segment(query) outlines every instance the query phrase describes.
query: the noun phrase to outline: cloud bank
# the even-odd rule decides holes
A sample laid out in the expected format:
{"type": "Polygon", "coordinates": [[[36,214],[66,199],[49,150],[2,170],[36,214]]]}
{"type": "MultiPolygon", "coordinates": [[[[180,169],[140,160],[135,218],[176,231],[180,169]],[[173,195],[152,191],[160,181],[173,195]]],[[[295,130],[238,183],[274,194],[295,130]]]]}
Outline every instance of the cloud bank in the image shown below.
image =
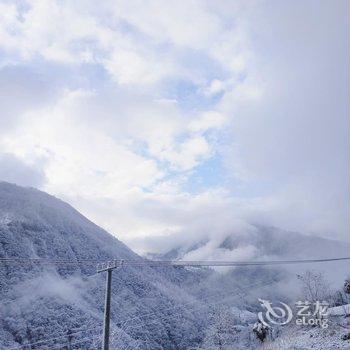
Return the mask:
{"type": "Polygon", "coordinates": [[[38,187],[68,201],[97,223],[141,251],[157,238],[174,234],[178,237],[216,237],[237,231],[249,230],[249,223],[257,222],[324,236],[348,239],[350,208],[349,70],[348,66],[350,50],[347,20],[350,8],[348,1],[301,2],[192,1],[123,1],[31,1],[4,1],[0,7],[0,102],[2,113],[0,117],[0,179],[38,187]]]}

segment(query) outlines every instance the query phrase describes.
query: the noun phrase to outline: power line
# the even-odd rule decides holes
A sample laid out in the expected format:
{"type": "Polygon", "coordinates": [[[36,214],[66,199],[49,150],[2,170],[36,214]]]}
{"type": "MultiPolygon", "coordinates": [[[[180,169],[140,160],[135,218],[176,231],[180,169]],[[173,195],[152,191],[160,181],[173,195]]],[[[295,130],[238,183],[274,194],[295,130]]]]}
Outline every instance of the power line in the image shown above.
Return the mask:
{"type": "MultiPolygon", "coordinates": [[[[208,302],[213,298],[217,299],[219,297],[226,297],[223,299],[221,299],[215,303],[214,304],[220,303],[227,299],[232,298],[230,297],[236,296],[243,292],[247,292],[249,287],[249,289],[255,287],[262,287],[267,286],[273,283],[277,283],[279,282],[274,279],[270,280],[262,283],[262,282],[252,284],[241,287],[237,287],[236,290],[237,289],[236,293],[232,294],[231,293],[228,297],[227,293],[223,293],[219,294],[216,292],[212,295],[207,296],[202,300],[195,299],[191,301],[186,302],[177,306],[172,306],[161,310],[162,312],[167,311],[181,307],[185,305],[194,304],[200,304],[199,307],[205,307],[205,305],[200,305],[206,302],[208,302]]],[[[135,320],[141,319],[145,317],[151,316],[155,316],[160,317],[154,312],[150,312],[125,320],[124,325],[129,322],[135,320]]],[[[182,312],[183,311],[176,313],[172,313],[172,315],[175,315],[182,312]]]]}
{"type": "MultiPolygon", "coordinates": [[[[265,287],[274,283],[279,282],[274,279],[268,281],[251,284],[241,287],[237,287],[238,291],[228,296],[227,297],[227,293],[222,293],[226,295],[226,298],[220,300],[215,302],[211,302],[210,299],[215,298],[216,300],[218,296],[217,294],[206,297],[204,300],[195,300],[181,304],[181,306],[199,303],[195,306],[200,308],[204,308],[208,307],[202,303],[210,303],[210,305],[214,305],[219,304],[226,300],[238,295],[243,292],[249,294],[253,287],[265,287]]],[[[112,333],[111,337],[113,342],[113,338],[117,332],[121,331],[125,333],[131,326],[130,321],[137,320],[143,320],[141,319],[152,315],[158,318],[152,322],[148,322],[147,325],[151,325],[156,323],[160,320],[164,320],[170,317],[164,316],[165,315],[159,317],[156,313],[152,312],[151,313],[147,313],[139,316],[128,319],[124,321],[124,325],[120,328],[118,328],[112,333]]],[[[162,312],[177,308],[179,306],[171,306],[173,307],[166,308],[161,310],[162,312]]],[[[184,311],[183,310],[170,314],[172,316],[180,314],[184,311]]],[[[131,325],[132,327],[137,328],[144,326],[142,323],[138,326],[131,325]]]]}
{"type": "Polygon", "coordinates": [[[4,258],[0,258],[0,262],[9,263],[28,263],[49,264],[73,264],[74,265],[79,264],[90,264],[88,263],[95,264],[103,262],[101,260],[87,259],[75,259],[77,260],[69,259],[59,259],[37,258],[23,258],[8,257],[4,258]]]}
{"type": "Polygon", "coordinates": [[[182,267],[186,266],[197,267],[206,267],[223,266],[227,267],[242,266],[255,266],[278,265],[289,264],[312,263],[316,263],[346,260],[350,260],[349,256],[340,258],[317,259],[299,260],[280,260],[258,261],[162,261],[142,260],[138,261],[134,260],[114,260],[106,262],[107,263],[98,264],[97,269],[97,273],[107,272],[106,289],[104,319],[104,333],[103,350],[109,350],[110,334],[110,322],[111,288],[112,270],[126,266],[163,266],[182,267]]]}
{"type": "MultiPolygon", "coordinates": [[[[75,332],[41,340],[33,343],[28,343],[19,345],[9,348],[9,350],[18,350],[23,349],[30,346],[47,345],[48,342],[56,340],[70,336],[75,336],[82,333],[90,331],[96,331],[96,327],[84,329],[82,329],[86,327],[82,327],[75,330],[75,332]]],[[[145,313],[138,316],[127,319],[123,322],[124,324],[123,328],[118,328],[118,331],[126,332],[130,326],[131,321],[144,319],[146,317],[150,317],[155,316],[159,319],[164,321],[165,317],[160,317],[154,312],[148,312],[150,313],[145,313]]],[[[245,286],[237,293],[230,295],[228,298],[238,295],[240,292],[245,291],[246,288],[251,288],[255,286],[266,286],[272,283],[276,282],[276,280],[271,280],[268,282],[263,284],[261,283],[252,284],[248,286],[245,286]]],[[[194,300],[180,305],[196,304],[198,303],[197,307],[204,307],[204,305],[200,305],[204,302],[196,299],[194,300]]],[[[84,338],[81,340],[73,342],[71,345],[77,344],[83,342],[90,338],[95,338],[100,335],[91,336],[84,338]]],[[[167,311],[178,308],[179,306],[172,306],[161,310],[162,312],[167,311]]],[[[205,298],[205,302],[210,301],[207,299],[213,298],[219,296],[216,294],[205,298]]],[[[56,349],[57,346],[65,346],[58,344],[52,346],[47,349],[56,349]]],[[[221,302],[226,299],[221,299],[220,301],[210,304],[216,304],[221,302]]],[[[177,314],[181,314],[183,310],[172,314],[173,315],[177,314]]],[[[116,331],[112,332],[112,337],[114,336],[116,331]]],[[[153,324],[154,322],[149,323],[153,324]]]]}
{"type": "MultiPolygon", "coordinates": [[[[9,305],[16,304],[18,304],[19,300],[18,299],[16,300],[12,300],[4,302],[0,302],[0,308],[2,307],[6,307],[5,308],[9,305]]],[[[97,273],[93,273],[95,274],[85,275],[84,273],[83,278],[84,278],[88,279],[94,277],[95,277],[99,274],[97,273]]],[[[10,299],[11,297],[5,294],[1,296],[3,297],[1,298],[6,299],[10,299]]]]}
{"type": "Polygon", "coordinates": [[[132,261],[130,264],[128,261],[120,261],[125,265],[137,266],[140,265],[148,265],[153,266],[154,263],[157,266],[166,266],[170,265],[175,266],[205,267],[218,266],[216,267],[233,266],[257,266],[274,265],[293,264],[316,263],[338,261],[346,260],[350,260],[350,257],[340,257],[338,258],[310,259],[284,260],[243,261],[180,261],[182,260],[174,261],[145,261],[145,263],[140,263],[136,261],[132,261]]]}
{"type": "Polygon", "coordinates": [[[178,260],[148,260],[144,259],[136,260],[129,260],[115,259],[106,263],[96,259],[88,259],[66,260],[62,259],[54,260],[43,258],[9,258],[0,258],[0,263],[6,264],[25,263],[33,263],[47,265],[51,264],[58,265],[75,265],[100,264],[99,270],[107,270],[119,266],[126,266],[137,267],[142,266],[159,267],[163,266],[186,267],[228,267],[251,266],[282,265],[318,263],[350,260],[350,257],[323,258],[317,259],[304,259],[282,260],[272,260],[250,261],[223,261],[213,260],[209,261],[201,260],[194,261],[178,260]]]}
{"type": "MultiPolygon", "coordinates": [[[[43,258],[21,258],[8,257],[4,258],[0,258],[0,263],[7,264],[25,263],[52,264],[72,265],[95,264],[100,264],[100,268],[99,272],[111,270],[117,267],[126,266],[139,267],[143,266],[158,267],[165,267],[169,266],[178,267],[184,267],[188,266],[195,267],[219,267],[224,266],[228,267],[251,266],[281,265],[298,264],[320,263],[338,261],[350,260],[350,257],[329,258],[321,259],[310,259],[288,260],[275,260],[253,261],[189,261],[179,260],[175,261],[141,260],[122,260],[118,259],[105,263],[101,263],[101,260],[93,259],[80,259],[74,260],[64,259],[58,259],[54,260],[43,258]]],[[[27,346],[30,346],[48,342],[51,340],[56,340],[64,337],[68,335],[62,335],[62,336],[39,341],[36,343],[21,345],[11,349],[20,349],[27,346]]],[[[125,325],[134,319],[138,319],[155,313],[151,313],[148,315],[142,315],[125,321],[125,325]]],[[[74,335],[89,330],[89,329],[73,333],[70,335],[74,335]]],[[[93,274],[88,277],[96,276],[98,274],[93,274]]]]}
{"type": "MultiPolygon", "coordinates": [[[[274,260],[252,261],[186,261],[182,260],[170,261],[172,260],[165,261],[147,260],[143,259],[135,260],[125,260],[117,259],[104,263],[96,259],[77,259],[73,260],[65,259],[58,259],[54,260],[45,258],[23,258],[8,257],[4,258],[0,258],[0,268],[2,263],[3,265],[10,264],[22,264],[33,263],[45,265],[55,264],[56,265],[68,265],[72,266],[77,265],[98,264],[98,272],[102,272],[106,271],[109,273],[114,269],[121,266],[140,267],[144,266],[157,267],[227,267],[254,266],[281,265],[299,264],[320,263],[350,260],[350,257],[327,258],[321,259],[309,259],[287,260],[274,260]]],[[[64,337],[66,335],[62,335],[61,337],[40,341],[37,344],[64,337]]],[[[18,349],[35,344],[24,344],[16,348],[18,349]]]]}
{"type": "Polygon", "coordinates": [[[17,350],[22,349],[28,346],[44,345],[50,341],[58,340],[59,339],[70,336],[74,336],[74,335],[89,331],[96,331],[96,327],[92,327],[94,328],[83,329],[72,333],[67,333],[60,336],[45,339],[38,341],[34,343],[29,343],[23,344],[9,348],[8,350],[17,350]]]}
{"type": "MultiPolygon", "coordinates": [[[[82,339],[71,343],[70,345],[75,345],[81,343],[86,342],[91,339],[92,340],[96,338],[101,336],[99,333],[98,335],[90,336],[86,337],[82,339]]],[[[46,349],[50,350],[57,349],[55,350],[63,349],[67,347],[67,345],[60,344],[56,344],[49,348],[46,349]],[[58,349],[57,347],[58,345],[58,349]]]]}

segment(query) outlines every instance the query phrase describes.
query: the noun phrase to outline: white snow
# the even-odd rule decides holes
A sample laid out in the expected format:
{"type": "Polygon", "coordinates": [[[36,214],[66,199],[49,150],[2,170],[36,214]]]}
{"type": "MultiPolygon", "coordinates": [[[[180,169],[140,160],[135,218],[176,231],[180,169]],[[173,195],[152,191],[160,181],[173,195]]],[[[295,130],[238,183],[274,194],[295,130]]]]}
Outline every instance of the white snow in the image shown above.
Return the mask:
{"type": "Polygon", "coordinates": [[[247,310],[242,310],[234,306],[234,307],[231,308],[231,311],[233,315],[236,319],[242,323],[250,324],[254,324],[257,320],[257,315],[254,313],[250,312],[247,310]]]}
{"type": "Polygon", "coordinates": [[[350,350],[350,340],[342,340],[342,336],[349,333],[350,329],[341,326],[334,322],[330,322],[329,327],[325,329],[318,327],[302,327],[294,325],[287,326],[282,330],[282,334],[275,340],[261,345],[257,350],[335,350],[350,350]]]}
{"type": "Polygon", "coordinates": [[[7,226],[10,222],[11,224],[12,218],[12,216],[8,213],[0,213],[0,225],[5,226],[7,226]]]}
{"type": "Polygon", "coordinates": [[[350,315],[350,304],[346,304],[346,305],[339,306],[337,307],[333,307],[328,309],[328,314],[331,316],[341,316],[350,315]]]}

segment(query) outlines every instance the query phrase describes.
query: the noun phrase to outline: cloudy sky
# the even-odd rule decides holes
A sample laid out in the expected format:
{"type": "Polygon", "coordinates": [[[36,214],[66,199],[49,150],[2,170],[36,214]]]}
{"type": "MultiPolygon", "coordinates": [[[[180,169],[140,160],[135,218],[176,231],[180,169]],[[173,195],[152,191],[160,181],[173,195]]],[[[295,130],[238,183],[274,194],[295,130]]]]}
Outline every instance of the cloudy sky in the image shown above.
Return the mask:
{"type": "Polygon", "coordinates": [[[139,250],[148,249],[146,237],[177,235],[219,235],[246,229],[247,223],[261,223],[308,233],[349,240],[350,208],[350,35],[350,2],[334,0],[307,1],[157,0],[66,1],[42,0],[21,1],[1,0],[0,8],[0,179],[26,186],[34,186],[66,200],[94,221],[139,250]]]}

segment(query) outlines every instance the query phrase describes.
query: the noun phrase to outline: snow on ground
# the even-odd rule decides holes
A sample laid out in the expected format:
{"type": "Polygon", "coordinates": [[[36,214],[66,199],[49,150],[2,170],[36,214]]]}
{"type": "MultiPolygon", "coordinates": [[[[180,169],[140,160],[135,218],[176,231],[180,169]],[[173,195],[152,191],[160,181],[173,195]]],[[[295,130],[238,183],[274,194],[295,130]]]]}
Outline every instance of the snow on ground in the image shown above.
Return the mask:
{"type": "Polygon", "coordinates": [[[258,350],[350,350],[350,340],[343,340],[342,337],[350,332],[350,328],[346,328],[334,322],[330,322],[328,328],[324,329],[317,327],[302,327],[294,325],[289,326],[283,330],[281,335],[274,341],[263,344],[258,350]]]}
{"type": "Polygon", "coordinates": [[[7,225],[12,222],[12,216],[10,214],[6,213],[1,213],[0,211],[0,225],[6,226],[7,225]]]}
{"type": "Polygon", "coordinates": [[[346,305],[339,306],[337,307],[333,307],[328,309],[330,317],[331,316],[338,316],[349,315],[350,313],[350,304],[346,304],[346,305]]]}
{"type": "Polygon", "coordinates": [[[255,313],[250,312],[246,310],[242,310],[236,307],[231,307],[231,312],[234,318],[241,324],[254,324],[257,320],[257,314],[255,313]]]}

